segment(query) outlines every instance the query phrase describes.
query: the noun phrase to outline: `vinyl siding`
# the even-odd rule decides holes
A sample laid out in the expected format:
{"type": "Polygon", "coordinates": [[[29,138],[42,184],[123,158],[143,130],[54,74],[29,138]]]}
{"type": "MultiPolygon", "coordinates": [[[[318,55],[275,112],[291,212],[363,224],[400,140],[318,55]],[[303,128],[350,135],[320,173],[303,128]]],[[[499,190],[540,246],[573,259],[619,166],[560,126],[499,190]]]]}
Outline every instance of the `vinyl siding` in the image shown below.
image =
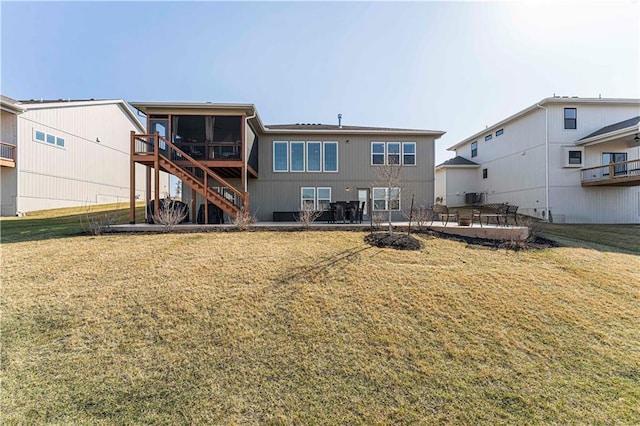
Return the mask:
{"type": "MultiPolygon", "coordinates": [[[[370,188],[381,185],[377,171],[378,167],[371,165],[371,141],[390,142],[416,142],[416,166],[402,166],[401,185],[403,189],[401,199],[401,210],[408,210],[411,202],[411,195],[415,196],[415,205],[429,204],[433,201],[434,179],[434,138],[423,136],[339,135],[320,135],[270,134],[260,138],[259,160],[260,166],[260,178],[249,181],[249,186],[251,211],[262,221],[272,221],[273,211],[298,211],[300,207],[300,192],[302,187],[332,187],[332,201],[349,201],[357,199],[357,188],[370,188]],[[273,141],[338,141],[338,172],[281,172],[273,172],[273,141]]],[[[403,219],[402,213],[394,213],[394,219],[403,219]]]]}
{"type": "MultiPolygon", "coordinates": [[[[498,203],[505,202],[519,206],[519,212],[540,217],[545,201],[545,111],[540,109],[500,127],[505,130],[501,136],[495,137],[496,128],[488,129],[485,134],[492,134],[492,140],[484,141],[484,135],[478,138],[478,156],[471,158],[470,143],[458,148],[457,153],[480,164],[475,177],[477,191],[484,193],[484,203],[498,203]],[[486,167],[488,171],[488,179],[482,179],[482,171],[486,167]]],[[[449,183],[447,186],[447,193],[462,193],[467,190],[463,185],[464,180],[459,180],[455,189],[449,183]]],[[[452,177],[448,177],[450,183],[452,177]]]]}
{"type": "MultiPolygon", "coordinates": [[[[604,106],[572,104],[553,105],[549,111],[549,203],[554,222],[579,223],[640,223],[640,215],[638,200],[639,187],[582,187],[580,168],[565,168],[566,146],[572,146],[578,140],[608,125],[640,115],[639,106],[611,105],[604,106]],[[577,108],[577,130],[564,130],[564,108],[573,108],[577,108]]],[[[624,143],[614,141],[585,147],[584,146],[583,167],[601,166],[603,152],[627,152],[629,160],[640,158],[640,147],[630,148],[624,143]]]]}
{"type": "MultiPolygon", "coordinates": [[[[12,216],[16,215],[17,209],[16,205],[17,187],[17,168],[5,167],[0,167],[0,215],[5,216],[12,216]]],[[[17,145],[17,115],[4,111],[0,111],[0,116],[1,120],[0,125],[1,132],[0,134],[2,142],[17,145]]]]}
{"type": "MultiPolygon", "coordinates": [[[[637,105],[581,104],[568,99],[566,103],[547,104],[548,111],[549,171],[549,207],[554,221],[572,223],[638,223],[640,219],[638,201],[638,188],[594,187],[582,188],[581,183],[580,168],[565,168],[566,147],[573,147],[576,141],[608,125],[640,115],[640,109],[637,105]],[[564,108],[577,108],[577,130],[564,129],[564,108]]],[[[485,192],[485,202],[506,202],[520,206],[519,212],[541,218],[545,205],[545,109],[536,109],[508,123],[490,128],[483,135],[478,137],[478,156],[471,158],[471,141],[457,148],[457,154],[481,164],[478,174],[479,191],[485,192]],[[488,168],[488,179],[482,179],[482,168],[488,168]],[[495,131],[504,127],[504,134],[496,138],[495,131]],[[490,141],[485,141],[483,136],[490,133],[494,136],[490,141]]],[[[601,165],[601,152],[627,152],[629,159],[640,158],[640,149],[614,143],[607,143],[584,148],[584,167],[601,165]]],[[[447,193],[464,191],[463,184],[459,182],[457,190],[453,190],[448,170],[446,186],[447,193]]]]}
{"type": "MultiPolygon", "coordinates": [[[[19,152],[18,207],[22,212],[53,208],[120,202],[127,203],[129,199],[130,147],[129,131],[140,132],[118,104],[61,107],[31,110],[19,115],[19,132],[21,141],[19,152]],[[64,138],[64,148],[32,140],[34,128],[64,138]]],[[[143,166],[137,165],[136,170],[136,195],[143,201],[145,194],[145,175],[143,166]]],[[[160,188],[161,194],[169,190],[168,175],[163,173],[160,188]]]]}

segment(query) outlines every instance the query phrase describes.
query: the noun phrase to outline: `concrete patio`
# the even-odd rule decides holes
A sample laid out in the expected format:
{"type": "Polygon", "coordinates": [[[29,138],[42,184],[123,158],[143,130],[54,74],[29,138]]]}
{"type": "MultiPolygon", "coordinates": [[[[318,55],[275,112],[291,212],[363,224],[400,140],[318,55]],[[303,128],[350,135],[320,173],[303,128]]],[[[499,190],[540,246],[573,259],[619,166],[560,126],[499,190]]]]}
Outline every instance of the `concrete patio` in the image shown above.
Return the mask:
{"type": "MultiPolygon", "coordinates": [[[[460,226],[455,223],[447,223],[435,221],[428,229],[438,232],[466,237],[505,241],[506,240],[525,240],[529,234],[528,226],[500,226],[493,224],[481,226],[475,223],[471,226],[460,226]]],[[[236,228],[232,223],[211,225],[187,223],[176,225],[171,232],[178,233],[228,231],[236,228]]],[[[369,231],[371,223],[333,223],[317,222],[309,225],[308,229],[332,231],[369,231]]],[[[112,225],[108,232],[117,233],[125,233],[164,232],[164,226],[156,224],[112,225]]],[[[299,222],[257,222],[251,226],[257,230],[273,231],[296,230],[303,228],[299,222]]],[[[406,231],[410,223],[406,222],[393,222],[394,229],[398,231],[406,231]]],[[[382,231],[387,229],[388,224],[383,223],[376,229],[382,231]]],[[[414,230],[419,229],[415,223],[410,227],[414,230]]]]}

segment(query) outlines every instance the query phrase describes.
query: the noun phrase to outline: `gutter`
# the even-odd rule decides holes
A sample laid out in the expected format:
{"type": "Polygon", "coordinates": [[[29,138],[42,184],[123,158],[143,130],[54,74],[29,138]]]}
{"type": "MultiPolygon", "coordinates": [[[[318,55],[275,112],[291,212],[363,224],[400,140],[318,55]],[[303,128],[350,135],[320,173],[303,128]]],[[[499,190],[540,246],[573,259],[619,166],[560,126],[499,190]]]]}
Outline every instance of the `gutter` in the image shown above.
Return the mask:
{"type": "Polygon", "coordinates": [[[546,216],[545,221],[551,223],[552,221],[551,215],[549,209],[549,147],[548,124],[548,107],[541,106],[540,104],[536,104],[536,107],[541,108],[545,110],[545,206],[546,216]]]}
{"type": "Polygon", "coordinates": [[[248,154],[246,151],[248,139],[246,128],[249,126],[249,120],[254,118],[258,115],[254,107],[252,116],[246,116],[245,121],[245,132],[244,137],[245,135],[244,147],[245,151],[243,156],[244,160],[244,187],[247,193],[248,191],[248,154]]]}

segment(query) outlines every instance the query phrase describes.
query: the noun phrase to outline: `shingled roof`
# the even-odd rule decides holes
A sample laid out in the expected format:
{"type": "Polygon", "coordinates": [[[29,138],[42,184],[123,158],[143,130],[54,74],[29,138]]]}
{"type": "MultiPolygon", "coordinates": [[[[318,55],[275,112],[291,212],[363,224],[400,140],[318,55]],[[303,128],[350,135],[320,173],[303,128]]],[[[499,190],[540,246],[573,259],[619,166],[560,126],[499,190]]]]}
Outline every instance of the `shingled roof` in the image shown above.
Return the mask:
{"type": "Polygon", "coordinates": [[[417,132],[422,132],[428,130],[412,129],[400,128],[378,127],[357,126],[353,126],[341,125],[343,126],[317,123],[297,123],[295,124],[286,124],[266,125],[267,129],[274,130],[324,130],[339,131],[343,130],[362,131],[384,131],[417,132]]]}
{"type": "Polygon", "coordinates": [[[436,167],[457,166],[479,166],[479,164],[460,156],[456,156],[456,157],[450,159],[436,166],[436,167]]]}
{"type": "Polygon", "coordinates": [[[606,126],[594,132],[583,138],[579,139],[579,141],[588,139],[593,137],[598,136],[631,127],[636,126],[640,123],[640,115],[632,118],[616,123],[606,126]]]}

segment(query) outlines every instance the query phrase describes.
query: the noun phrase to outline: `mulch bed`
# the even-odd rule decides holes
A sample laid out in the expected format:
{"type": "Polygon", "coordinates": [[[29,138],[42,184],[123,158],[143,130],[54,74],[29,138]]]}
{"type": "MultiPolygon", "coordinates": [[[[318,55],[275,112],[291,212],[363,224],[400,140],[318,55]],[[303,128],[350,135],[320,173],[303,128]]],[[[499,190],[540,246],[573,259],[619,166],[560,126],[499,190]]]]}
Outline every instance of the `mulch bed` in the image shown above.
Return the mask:
{"type": "Polygon", "coordinates": [[[391,248],[399,250],[420,250],[422,246],[421,242],[412,236],[402,233],[389,234],[385,232],[386,233],[375,233],[369,234],[364,238],[365,242],[373,246],[383,248],[391,248]]]}
{"type": "MultiPolygon", "coordinates": [[[[516,251],[545,249],[560,246],[557,242],[539,236],[535,236],[523,241],[503,241],[462,236],[436,232],[432,231],[415,231],[416,234],[426,235],[438,238],[443,238],[465,243],[471,248],[475,247],[479,248],[500,249],[504,249],[516,251]]],[[[412,236],[402,233],[395,233],[390,235],[386,232],[379,232],[366,235],[364,241],[372,246],[384,248],[391,248],[401,250],[420,250],[422,246],[421,242],[412,236]]]]}

